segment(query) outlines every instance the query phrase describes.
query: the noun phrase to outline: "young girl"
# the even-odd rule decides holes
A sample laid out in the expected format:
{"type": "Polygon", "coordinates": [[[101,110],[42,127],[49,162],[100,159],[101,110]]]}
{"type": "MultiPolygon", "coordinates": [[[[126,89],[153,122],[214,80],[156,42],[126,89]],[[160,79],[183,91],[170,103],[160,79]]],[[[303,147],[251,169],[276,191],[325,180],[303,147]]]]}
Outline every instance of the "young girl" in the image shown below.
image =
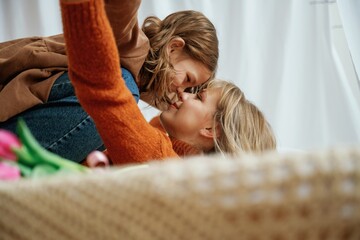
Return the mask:
{"type": "MultiPolygon", "coordinates": [[[[49,38],[32,38],[16,40],[0,44],[0,104],[3,108],[0,112],[0,127],[15,132],[18,118],[22,117],[42,146],[49,150],[74,161],[80,162],[92,151],[96,149],[103,150],[104,146],[93,121],[80,105],[76,97],[67,72],[67,58],[62,36],[54,36],[49,38]]],[[[141,99],[163,110],[167,109],[168,103],[172,101],[173,95],[176,91],[187,91],[193,87],[201,85],[214,76],[216,70],[218,58],[218,41],[213,24],[201,13],[194,11],[181,11],[170,15],[163,20],[151,16],[145,20],[141,30],[138,25],[137,13],[141,0],[108,0],[105,5],[105,9],[114,33],[117,49],[113,50],[121,55],[122,76],[136,100],[141,99]]],[[[96,37],[98,33],[94,33],[90,38],[96,37]]],[[[93,71],[94,77],[99,73],[93,71]]],[[[92,58],[84,60],[89,62],[92,58]]]]}
{"type": "MultiPolygon", "coordinates": [[[[67,45],[70,76],[80,102],[84,108],[94,120],[111,158],[112,164],[117,164],[148,161],[154,159],[164,159],[178,156],[173,149],[169,135],[187,143],[204,152],[222,151],[226,153],[236,153],[243,150],[256,150],[260,151],[275,148],[275,141],[271,129],[259,110],[246,100],[239,88],[232,84],[221,81],[214,81],[205,89],[196,94],[180,92],[178,101],[169,106],[167,110],[163,111],[160,117],[165,133],[153,127],[145,120],[125,84],[121,79],[121,71],[119,67],[119,56],[116,50],[116,42],[104,10],[104,4],[102,0],[61,0],[61,6],[65,40],[67,45]]],[[[166,49],[175,63],[184,64],[191,59],[181,45],[175,44],[166,49]]]]}

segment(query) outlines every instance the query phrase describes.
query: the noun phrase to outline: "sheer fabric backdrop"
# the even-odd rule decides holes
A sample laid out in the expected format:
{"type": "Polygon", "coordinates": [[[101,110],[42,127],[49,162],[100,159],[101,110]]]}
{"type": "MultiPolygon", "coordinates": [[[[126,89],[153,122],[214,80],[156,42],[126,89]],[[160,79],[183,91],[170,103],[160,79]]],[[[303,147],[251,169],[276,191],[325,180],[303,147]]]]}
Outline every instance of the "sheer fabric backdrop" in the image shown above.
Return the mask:
{"type": "MultiPolygon", "coordinates": [[[[349,1],[345,7],[343,1],[319,0],[226,0],[222,1],[212,0],[143,0],[139,15],[140,23],[147,15],[155,15],[162,18],[174,11],[189,9],[199,10],[208,16],[217,28],[220,44],[220,57],[217,77],[234,82],[245,92],[246,96],[262,110],[271,124],[277,137],[279,149],[315,149],[339,145],[360,144],[360,88],[354,65],[354,56],[360,53],[350,55],[349,48],[352,36],[343,32],[351,25],[353,29],[359,26],[350,19],[340,18],[350,11],[355,12],[351,4],[356,5],[356,1],[349,1]]],[[[58,0],[0,0],[0,41],[35,35],[50,35],[62,33],[58,0]]],[[[158,112],[141,103],[145,116],[149,119],[158,112]]],[[[359,51],[359,43],[352,41],[353,51],[359,51]]]]}

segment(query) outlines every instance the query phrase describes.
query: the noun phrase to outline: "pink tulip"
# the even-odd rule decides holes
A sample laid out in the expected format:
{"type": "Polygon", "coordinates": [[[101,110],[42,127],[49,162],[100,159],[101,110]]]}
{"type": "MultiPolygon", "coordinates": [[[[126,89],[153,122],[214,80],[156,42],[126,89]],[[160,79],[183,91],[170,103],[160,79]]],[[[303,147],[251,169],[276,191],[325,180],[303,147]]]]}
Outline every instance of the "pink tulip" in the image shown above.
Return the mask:
{"type": "Polygon", "coordinates": [[[19,147],[22,145],[21,144],[16,135],[11,132],[6,130],[0,129],[0,158],[11,160],[16,160],[16,156],[12,151],[11,149],[15,147],[19,147]]]}
{"type": "Polygon", "coordinates": [[[14,166],[0,162],[0,180],[16,180],[21,178],[21,174],[19,169],[15,166],[14,166]]]}
{"type": "Polygon", "coordinates": [[[86,159],[86,163],[90,168],[101,167],[106,167],[110,165],[107,157],[103,152],[97,151],[93,151],[88,155],[86,159]]]}

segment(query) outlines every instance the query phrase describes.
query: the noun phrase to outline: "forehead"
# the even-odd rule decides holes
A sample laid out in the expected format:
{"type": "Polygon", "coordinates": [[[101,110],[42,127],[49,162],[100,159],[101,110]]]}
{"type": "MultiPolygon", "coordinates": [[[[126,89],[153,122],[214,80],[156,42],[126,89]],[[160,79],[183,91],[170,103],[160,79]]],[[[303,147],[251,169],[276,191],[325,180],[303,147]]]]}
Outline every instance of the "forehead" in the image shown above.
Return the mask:
{"type": "Polygon", "coordinates": [[[204,89],[200,92],[204,92],[202,94],[206,95],[204,100],[210,104],[212,104],[216,107],[219,101],[220,101],[221,95],[221,88],[217,87],[210,87],[205,89],[204,89]]]}

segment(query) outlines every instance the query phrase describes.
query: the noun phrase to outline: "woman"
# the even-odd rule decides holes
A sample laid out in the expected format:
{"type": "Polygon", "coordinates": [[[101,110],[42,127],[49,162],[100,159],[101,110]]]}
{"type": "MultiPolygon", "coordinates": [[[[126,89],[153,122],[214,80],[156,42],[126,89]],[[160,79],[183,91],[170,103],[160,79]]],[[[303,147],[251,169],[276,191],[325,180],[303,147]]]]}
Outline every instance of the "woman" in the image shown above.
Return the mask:
{"type": "MultiPolygon", "coordinates": [[[[274,149],[276,144],[270,127],[259,110],[244,98],[243,93],[235,85],[221,81],[211,82],[208,87],[197,94],[184,93],[180,91],[178,101],[169,106],[167,110],[163,111],[160,117],[165,133],[153,127],[145,120],[126,86],[124,81],[118,81],[121,77],[121,71],[118,66],[120,60],[116,48],[116,42],[104,10],[104,4],[102,0],[61,0],[61,7],[65,40],[67,45],[71,80],[81,104],[93,119],[106,146],[113,164],[118,164],[149,161],[155,159],[165,159],[178,156],[173,148],[169,135],[187,143],[204,152],[222,152],[235,154],[244,150],[262,151],[274,149]]],[[[167,48],[168,54],[172,56],[176,64],[181,63],[181,59],[188,59],[187,52],[176,43],[167,48]]]]}
{"type": "MultiPolygon", "coordinates": [[[[62,36],[54,36],[49,38],[33,38],[16,40],[0,44],[0,104],[2,108],[0,115],[0,128],[8,129],[15,132],[17,119],[21,117],[26,121],[29,127],[42,146],[49,150],[69,159],[80,162],[94,149],[103,150],[104,146],[93,121],[80,105],[68,77],[67,68],[67,58],[62,36]]],[[[218,42],[214,26],[203,14],[193,11],[182,11],[170,15],[162,21],[155,17],[150,17],[145,20],[142,29],[138,27],[137,16],[140,0],[112,0],[106,1],[105,8],[111,25],[113,29],[118,51],[121,56],[122,76],[137,101],[141,93],[141,99],[163,110],[166,109],[176,91],[188,90],[192,87],[202,85],[215,75],[218,57],[218,42]],[[185,54],[178,54],[183,49],[185,54]]]]}

